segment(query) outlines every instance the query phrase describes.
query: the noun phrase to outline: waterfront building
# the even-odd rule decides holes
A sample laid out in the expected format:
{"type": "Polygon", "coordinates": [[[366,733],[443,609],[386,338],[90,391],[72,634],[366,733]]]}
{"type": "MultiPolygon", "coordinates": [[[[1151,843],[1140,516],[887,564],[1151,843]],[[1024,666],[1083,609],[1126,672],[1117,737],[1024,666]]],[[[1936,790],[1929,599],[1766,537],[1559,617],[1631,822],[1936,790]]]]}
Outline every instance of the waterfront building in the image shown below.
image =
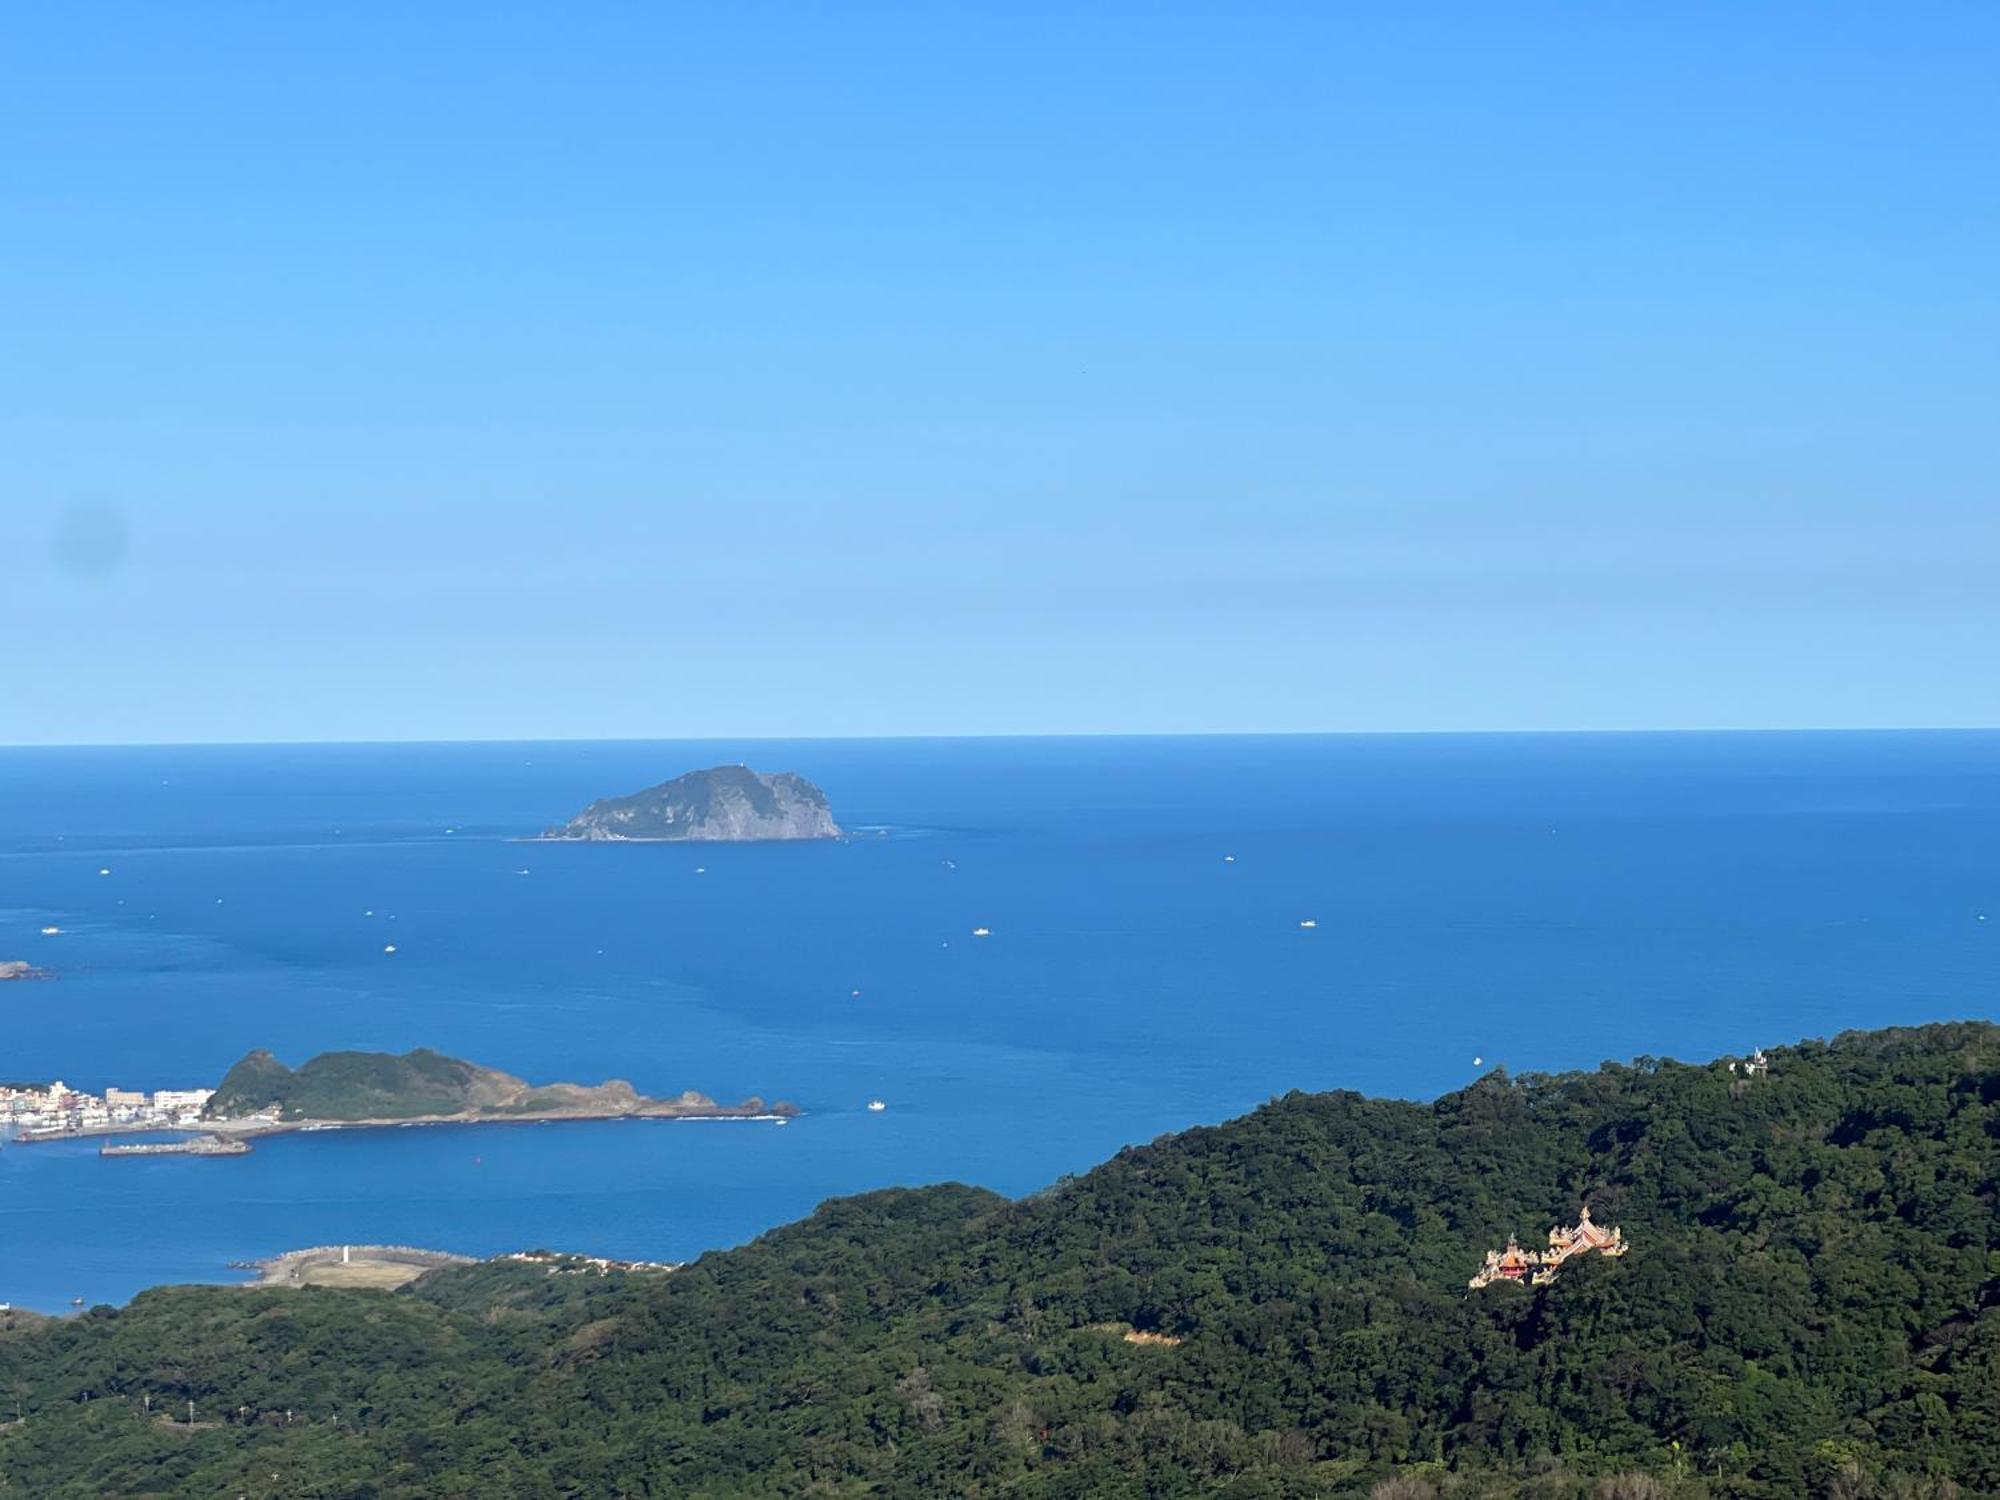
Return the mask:
{"type": "Polygon", "coordinates": [[[154,1093],[152,1100],[155,1109],[169,1113],[188,1113],[197,1112],[205,1106],[214,1093],[213,1089],[193,1089],[189,1090],[161,1090],[154,1093]]]}

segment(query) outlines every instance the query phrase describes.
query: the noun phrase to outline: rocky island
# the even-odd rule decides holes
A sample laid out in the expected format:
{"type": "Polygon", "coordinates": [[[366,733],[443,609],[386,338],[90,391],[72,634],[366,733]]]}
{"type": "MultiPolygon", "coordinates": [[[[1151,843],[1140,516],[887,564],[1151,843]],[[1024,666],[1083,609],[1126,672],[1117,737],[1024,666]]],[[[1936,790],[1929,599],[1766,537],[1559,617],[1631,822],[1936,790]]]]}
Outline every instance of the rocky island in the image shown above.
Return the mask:
{"type": "Polygon", "coordinates": [[[692,772],[634,794],[595,801],[566,823],[541,834],[542,839],[577,841],[658,841],[727,842],[828,839],[842,837],[823,791],[804,777],[788,772],[764,774],[739,765],[692,772]]]}
{"type": "Polygon", "coordinates": [[[668,1098],[647,1098],[622,1079],[589,1086],[572,1083],[530,1084],[515,1076],[426,1049],[399,1054],[344,1051],[320,1054],[294,1070],[265,1050],[252,1051],[230,1069],[203,1108],[202,1118],[216,1130],[245,1133],[337,1126],[624,1118],[699,1118],[786,1119],[799,1113],[794,1105],[753,1098],[726,1105],[693,1090],[668,1098]]]}
{"type": "Polygon", "coordinates": [[[23,960],[0,961],[0,982],[42,979],[49,977],[47,971],[37,968],[23,960]]]}

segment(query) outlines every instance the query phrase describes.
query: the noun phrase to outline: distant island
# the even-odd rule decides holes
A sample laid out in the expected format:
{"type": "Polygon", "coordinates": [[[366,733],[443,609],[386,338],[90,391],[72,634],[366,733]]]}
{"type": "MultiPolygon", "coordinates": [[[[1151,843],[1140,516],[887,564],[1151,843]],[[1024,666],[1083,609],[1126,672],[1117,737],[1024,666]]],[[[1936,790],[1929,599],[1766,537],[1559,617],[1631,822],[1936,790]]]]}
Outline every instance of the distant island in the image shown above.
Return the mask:
{"type": "Polygon", "coordinates": [[[0,961],[0,982],[42,979],[49,977],[48,972],[23,961],[0,961]]]}
{"type": "Polygon", "coordinates": [[[258,1132],[322,1125],[368,1125],[516,1120],[643,1118],[790,1118],[799,1112],[793,1104],[752,1098],[726,1105],[693,1090],[668,1098],[647,1098],[621,1079],[590,1086],[564,1082],[534,1086],[515,1076],[424,1048],[402,1054],[350,1051],[324,1052],[294,1070],[265,1050],[252,1051],[230,1069],[202,1109],[202,1119],[218,1129],[258,1132]]]}
{"type": "Polygon", "coordinates": [[[789,771],[765,775],[738,764],[691,772],[640,792],[593,802],[568,822],[539,836],[547,840],[733,842],[830,839],[842,837],[823,790],[807,779],[789,771]]]}

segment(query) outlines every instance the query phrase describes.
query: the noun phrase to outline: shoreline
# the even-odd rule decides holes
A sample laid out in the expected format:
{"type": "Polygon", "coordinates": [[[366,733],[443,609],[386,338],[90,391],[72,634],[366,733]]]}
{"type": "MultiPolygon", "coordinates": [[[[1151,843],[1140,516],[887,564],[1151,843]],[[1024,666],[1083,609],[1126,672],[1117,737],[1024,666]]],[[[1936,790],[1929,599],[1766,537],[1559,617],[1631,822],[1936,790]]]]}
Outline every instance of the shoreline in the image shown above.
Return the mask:
{"type": "Polygon", "coordinates": [[[530,1124],[640,1120],[666,1121],[711,1119],[753,1122],[789,1121],[793,1114],[767,1110],[743,1110],[724,1107],[697,1109],[664,1106],[656,1109],[535,1111],[501,1114],[467,1114],[378,1117],[350,1120],[297,1119],[287,1120],[255,1116],[204,1122],[203,1130],[244,1139],[273,1135],[347,1129],[380,1129],[428,1126],[530,1124]]]}
{"type": "Polygon", "coordinates": [[[28,1145],[132,1135],[160,1135],[190,1137],[213,1135],[245,1142],[269,1136],[336,1130],[380,1130],[389,1128],[485,1125],[537,1125],[568,1122],[711,1120],[783,1124],[798,1116],[798,1111],[663,1108],[586,1111],[540,1111],[494,1115],[464,1114],[342,1120],[297,1119],[289,1120],[255,1116],[202,1122],[192,1125],[118,1124],[51,1131],[28,1131],[6,1138],[13,1144],[28,1145]]]}
{"type": "Polygon", "coordinates": [[[405,1267],[412,1273],[409,1280],[435,1269],[480,1264],[479,1258],[452,1252],[400,1245],[353,1244],[349,1245],[307,1247],[248,1262],[232,1262],[229,1269],[257,1272],[257,1279],[240,1284],[247,1289],[273,1286],[298,1287],[308,1284],[306,1273],[310,1267],[405,1267]]]}

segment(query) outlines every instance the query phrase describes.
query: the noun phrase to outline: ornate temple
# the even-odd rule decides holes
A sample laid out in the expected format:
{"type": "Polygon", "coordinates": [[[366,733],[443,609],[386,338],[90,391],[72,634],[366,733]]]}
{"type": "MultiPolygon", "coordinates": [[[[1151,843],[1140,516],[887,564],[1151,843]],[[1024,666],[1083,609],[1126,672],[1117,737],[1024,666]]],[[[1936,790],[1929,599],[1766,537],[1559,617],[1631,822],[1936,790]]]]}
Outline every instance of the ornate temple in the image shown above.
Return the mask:
{"type": "Polygon", "coordinates": [[[1489,1251],[1479,1272],[1469,1281],[1470,1288],[1481,1288],[1499,1280],[1526,1281],[1533,1285],[1544,1285],[1552,1281],[1561,1265],[1573,1256],[1596,1252],[1612,1258],[1624,1255],[1629,1247],[1618,1227],[1606,1230],[1593,1223],[1588,1206],[1583,1207],[1577,1225],[1556,1227],[1549,1231],[1547,1251],[1525,1250],[1511,1237],[1504,1251],[1489,1251]]]}

